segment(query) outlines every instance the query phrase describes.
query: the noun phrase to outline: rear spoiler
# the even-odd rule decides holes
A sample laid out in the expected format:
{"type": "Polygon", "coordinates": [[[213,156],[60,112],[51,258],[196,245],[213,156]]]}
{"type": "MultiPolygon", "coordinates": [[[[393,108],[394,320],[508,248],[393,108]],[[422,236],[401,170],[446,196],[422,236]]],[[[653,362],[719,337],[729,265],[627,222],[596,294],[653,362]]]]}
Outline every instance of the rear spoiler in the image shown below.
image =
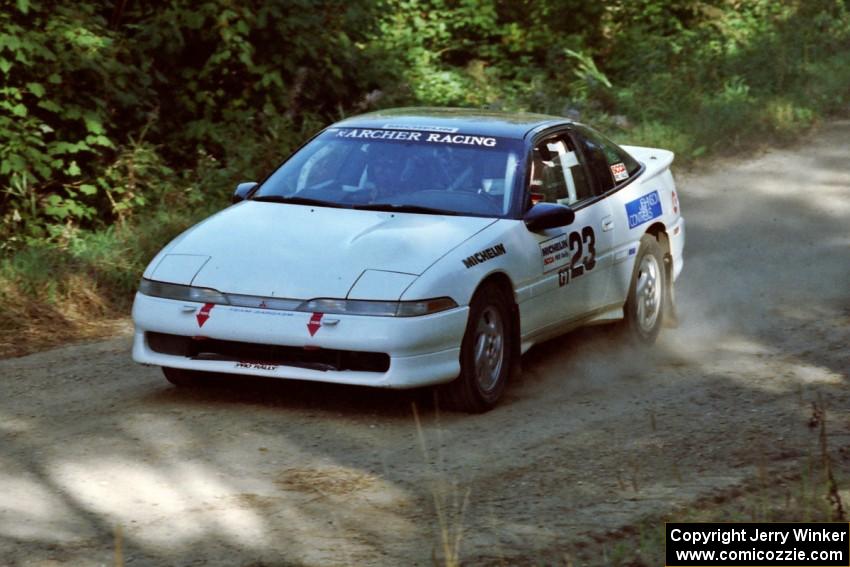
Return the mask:
{"type": "Polygon", "coordinates": [[[673,152],[663,149],[646,147],[621,145],[621,147],[646,167],[644,180],[650,178],[670,168],[675,156],[673,152]]]}

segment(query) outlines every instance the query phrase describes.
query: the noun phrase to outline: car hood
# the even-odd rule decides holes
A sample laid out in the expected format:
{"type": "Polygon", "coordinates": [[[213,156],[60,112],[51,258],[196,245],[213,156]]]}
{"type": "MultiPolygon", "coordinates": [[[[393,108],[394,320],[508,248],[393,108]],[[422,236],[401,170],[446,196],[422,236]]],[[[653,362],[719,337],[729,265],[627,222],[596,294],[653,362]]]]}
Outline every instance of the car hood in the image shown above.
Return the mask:
{"type": "MultiPolygon", "coordinates": [[[[307,299],[322,297],[344,298],[365,269],[419,275],[445,254],[497,220],[490,218],[383,212],[246,201],[224,210],[185,232],[166,249],[158,265],[177,264],[186,261],[198,262],[198,270],[180,270],[183,274],[193,272],[188,281],[175,282],[216,289],[223,292],[272,297],[307,299]]],[[[168,281],[175,278],[160,277],[158,266],[152,265],[151,277],[168,281]]]]}

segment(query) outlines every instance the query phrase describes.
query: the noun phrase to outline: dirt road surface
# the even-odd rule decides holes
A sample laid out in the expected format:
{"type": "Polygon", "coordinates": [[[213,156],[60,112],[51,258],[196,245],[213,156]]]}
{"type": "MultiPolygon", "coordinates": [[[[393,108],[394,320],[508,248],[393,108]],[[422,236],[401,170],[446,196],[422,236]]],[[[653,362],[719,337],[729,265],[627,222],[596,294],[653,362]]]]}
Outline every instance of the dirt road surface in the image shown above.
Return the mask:
{"type": "Polygon", "coordinates": [[[828,125],[795,149],[775,150],[750,161],[723,161],[700,175],[680,175],[678,180],[688,231],[685,270],[677,288],[683,324],[664,331],[654,350],[629,349],[602,328],[579,331],[532,349],[524,359],[525,372],[498,409],[480,416],[436,412],[427,393],[391,392],[292,382],[218,380],[209,388],[185,391],[167,385],[158,370],[131,363],[129,336],[0,362],[0,565],[112,565],[117,551],[127,565],[430,564],[456,549],[464,563],[562,562],[578,544],[653,515],[732,489],[763,471],[779,471],[815,452],[817,434],[807,427],[812,401],[821,396],[828,408],[830,443],[837,447],[850,443],[850,121],[828,125]],[[420,429],[411,408],[419,407],[420,429]]]}

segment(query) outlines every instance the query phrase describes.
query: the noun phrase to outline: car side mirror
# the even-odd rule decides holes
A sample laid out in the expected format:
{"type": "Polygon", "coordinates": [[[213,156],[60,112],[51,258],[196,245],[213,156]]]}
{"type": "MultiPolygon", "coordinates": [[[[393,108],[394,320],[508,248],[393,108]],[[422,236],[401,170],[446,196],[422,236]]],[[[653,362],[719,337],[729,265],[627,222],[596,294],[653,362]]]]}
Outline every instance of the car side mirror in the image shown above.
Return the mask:
{"type": "Polygon", "coordinates": [[[258,184],[257,182],[244,182],[238,184],[233,194],[231,199],[232,203],[237,203],[245,200],[250,193],[258,184]]]}
{"type": "Polygon", "coordinates": [[[575,212],[568,206],[559,204],[542,202],[534,205],[524,215],[523,220],[529,231],[536,232],[546,229],[566,226],[572,223],[575,218],[575,212]]]}

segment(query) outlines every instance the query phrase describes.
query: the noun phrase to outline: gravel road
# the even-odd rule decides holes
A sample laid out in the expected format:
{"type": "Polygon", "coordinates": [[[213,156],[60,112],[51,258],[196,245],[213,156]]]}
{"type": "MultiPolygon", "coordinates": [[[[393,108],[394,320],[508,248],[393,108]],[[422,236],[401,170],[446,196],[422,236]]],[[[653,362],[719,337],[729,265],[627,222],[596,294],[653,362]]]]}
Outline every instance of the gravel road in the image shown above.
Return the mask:
{"type": "Polygon", "coordinates": [[[429,564],[457,551],[466,564],[558,562],[577,546],[645,518],[732,489],[763,471],[782,471],[814,452],[818,435],[806,426],[818,395],[826,405],[831,443],[850,445],[850,121],[831,123],[793,149],[773,150],[749,161],[718,161],[707,171],[677,178],[688,229],[685,270],[677,288],[682,322],[678,329],[665,329],[653,350],[628,349],[603,327],[579,331],[534,348],[524,358],[523,379],[510,385],[505,402],[488,414],[476,416],[437,412],[427,392],[392,392],[293,382],[217,378],[210,387],[187,391],[169,387],[158,370],[131,363],[129,335],[0,362],[0,565],[113,565],[116,553],[128,565],[429,564]]]}

